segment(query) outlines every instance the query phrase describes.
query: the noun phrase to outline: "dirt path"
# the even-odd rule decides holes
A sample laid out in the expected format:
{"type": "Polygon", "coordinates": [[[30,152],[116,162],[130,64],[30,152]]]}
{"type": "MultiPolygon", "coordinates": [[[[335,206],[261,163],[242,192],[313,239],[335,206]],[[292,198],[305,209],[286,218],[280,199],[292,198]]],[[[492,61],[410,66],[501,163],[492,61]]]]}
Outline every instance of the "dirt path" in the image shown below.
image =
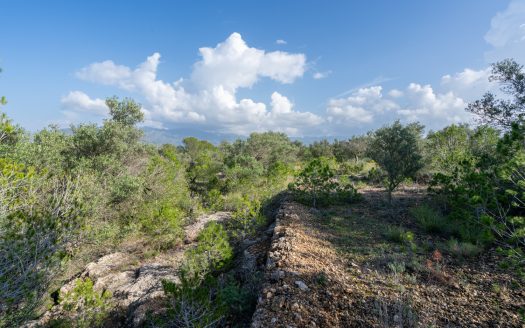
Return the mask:
{"type": "Polygon", "coordinates": [[[460,261],[440,252],[441,259],[435,259],[440,240],[419,231],[408,213],[408,209],[424,200],[425,194],[413,189],[397,193],[395,210],[385,206],[383,193],[377,190],[366,190],[362,202],[343,207],[332,207],[318,212],[296,203],[284,204],[279,214],[267,265],[266,279],[252,323],[253,327],[524,327],[518,311],[525,308],[525,290],[517,278],[499,268],[495,254],[490,249],[474,259],[460,261]],[[385,232],[389,226],[400,225],[414,230],[416,247],[397,244],[385,238],[385,232]],[[438,261],[440,272],[435,268],[438,261]]]}

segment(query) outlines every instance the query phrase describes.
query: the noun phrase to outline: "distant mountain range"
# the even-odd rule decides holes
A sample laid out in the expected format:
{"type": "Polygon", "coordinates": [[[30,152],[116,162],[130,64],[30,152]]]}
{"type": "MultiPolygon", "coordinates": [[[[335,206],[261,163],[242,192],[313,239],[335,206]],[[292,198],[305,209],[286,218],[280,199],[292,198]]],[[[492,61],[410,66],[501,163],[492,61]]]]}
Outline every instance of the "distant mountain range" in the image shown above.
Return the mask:
{"type": "MultiPolygon", "coordinates": [[[[157,129],[149,127],[143,127],[144,135],[144,141],[157,145],[170,144],[180,145],[185,137],[195,137],[199,139],[206,140],[214,144],[218,144],[222,141],[233,141],[237,139],[245,139],[246,137],[230,134],[218,134],[215,132],[197,131],[190,129],[183,129],[179,128],[175,129],[157,129]]],[[[335,139],[343,140],[344,139],[349,139],[345,137],[321,136],[316,137],[290,137],[291,140],[298,140],[305,144],[309,144],[323,139],[327,139],[332,142],[335,139]]]]}
{"type": "MultiPolygon", "coordinates": [[[[179,128],[175,129],[159,129],[148,127],[142,127],[144,134],[143,140],[148,143],[157,145],[168,144],[181,145],[184,138],[189,137],[195,137],[202,140],[206,140],[217,145],[223,141],[233,141],[237,139],[246,139],[248,136],[241,136],[233,134],[219,134],[215,132],[197,131],[190,129],[179,128]]],[[[332,141],[335,139],[341,140],[348,139],[347,137],[319,136],[317,137],[290,137],[290,139],[294,141],[298,140],[305,144],[308,144],[325,139],[332,141]]],[[[71,128],[63,128],[62,131],[68,134],[71,134],[71,128]]]]}

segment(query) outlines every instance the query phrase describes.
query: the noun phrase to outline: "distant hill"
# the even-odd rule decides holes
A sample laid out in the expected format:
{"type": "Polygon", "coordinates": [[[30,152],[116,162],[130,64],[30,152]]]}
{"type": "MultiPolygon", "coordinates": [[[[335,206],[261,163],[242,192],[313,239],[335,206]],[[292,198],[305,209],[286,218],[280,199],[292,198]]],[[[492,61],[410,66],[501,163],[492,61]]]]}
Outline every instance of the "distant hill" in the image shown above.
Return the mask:
{"type": "MultiPolygon", "coordinates": [[[[156,145],[169,144],[181,145],[183,139],[187,137],[195,137],[202,140],[206,140],[216,145],[223,141],[233,141],[240,138],[244,139],[248,137],[231,134],[219,134],[215,132],[197,131],[193,129],[186,128],[168,129],[159,129],[148,127],[142,127],[144,134],[143,140],[148,143],[154,144],[156,145]]],[[[341,136],[337,137],[331,136],[310,136],[306,137],[290,137],[290,139],[294,141],[298,140],[307,145],[320,140],[326,139],[331,142],[336,139],[341,140],[347,139],[350,137],[341,136]]],[[[61,129],[64,133],[69,134],[72,132],[70,128],[61,129]]]]}
{"type": "MultiPolygon", "coordinates": [[[[247,138],[232,134],[217,134],[216,132],[196,131],[193,129],[183,129],[179,128],[175,129],[157,129],[149,127],[143,127],[144,135],[144,141],[158,145],[167,144],[165,143],[180,145],[183,139],[190,136],[209,141],[214,144],[218,144],[222,141],[232,141],[239,138],[243,139],[247,138]]],[[[330,141],[337,139],[341,140],[349,138],[347,137],[317,136],[315,137],[290,137],[291,140],[299,140],[305,144],[309,144],[323,139],[327,139],[330,141]]]]}

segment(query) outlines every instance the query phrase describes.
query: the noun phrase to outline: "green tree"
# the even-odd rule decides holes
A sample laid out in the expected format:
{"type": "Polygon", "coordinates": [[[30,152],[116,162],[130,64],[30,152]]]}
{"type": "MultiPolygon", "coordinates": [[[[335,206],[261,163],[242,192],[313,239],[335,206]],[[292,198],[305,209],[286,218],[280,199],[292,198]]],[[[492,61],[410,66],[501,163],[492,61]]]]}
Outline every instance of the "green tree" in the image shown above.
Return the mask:
{"type": "Polygon", "coordinates": [[[296,177],[295,181],[289,185],[289,189],[293,192],[298,200],[309,203],[314,207],[327,205],[331,203],[335,203],[354,200],[356,193],[355,189],[350,184],[342,184],[336,176],[335,171],[331,166],[330,160],[322,157],[311,160],[296,177]]]}
{"type": "Polygon", "coordinates": [[[336,158],[339,162],[342,162],[350,159],[354,159],[356,163],[365,156],[367,148],[368,138],[367,136],[354,136],[350,139],[341,141],[336,140],[333,145],[333,151],[336,158]]]}
{"type": "Polygon", "coordinates": [[[498,82],[501,86],[501,91],[509,97],[498,99],[494,93],[490,92],[486,93],[482,98],[473,102],[468,105],[467,110],[477,115],[481,123],[486,124],[506,130],[510,129],[513,123],[523,124],[525,120],[525,73],[522,66],[512,59],[507,59],[492,64],[492,71],[489,80],[498,82]]]}
{"type": "Polygon", "coordinates": [[[126,98],[121,101],[116,96],[106,99],[106,104],[109,108],[110,114],[113,121],[123,124],[123,125],[132,126],[143,121],[145,116],[141,110],[141,105],[137,103],[132,99],[126,98]]]}
{"type": "Polygon", "coordinates": [[[187,163],[187,176],[190,190],[195,194],[205,197],[212,189],[221,189],[221,180],[219,176],[223,169],[223,156],[219,148],[208,142],[192,137],[183,139],[183,144],[181,148],[182,153],[186,156],[187,163]]]}
{"type": "Polygon", "coordinates": [[[263,133],[252,133],[246,142],[246,152],[250,155],[254,157],[257,161],[261,162],[266,171],[274,162],[281,161],[287,163],[293,162],[296,160],[297,148],[290,140],[286,134],[275,132],[267,132],[263,133]]]}
{"type": "Polygon", "coordinates": [[[316,141],[309,145],[310,154],[313,158],[324,157],[329,158],[334,157],[334,154],[332,145],[328,140],[324,139],[320,141],[316,141]]]}
{"type": "Polygon", "coordinates": [[[391,195],[393,190],[404,180],[409,177],[413,177],[417,172],[423,166],[418,141],[420,137],[417,133],[421,129],[416,129],[414,125],[403,126],[398,120],[391,125],[384,127],[375,131],[369,144],[368,151],[368,156],[376,162],[387,174],[386,185],[388,193],[388,197],[390,204],[392,199],[391,195]]]}

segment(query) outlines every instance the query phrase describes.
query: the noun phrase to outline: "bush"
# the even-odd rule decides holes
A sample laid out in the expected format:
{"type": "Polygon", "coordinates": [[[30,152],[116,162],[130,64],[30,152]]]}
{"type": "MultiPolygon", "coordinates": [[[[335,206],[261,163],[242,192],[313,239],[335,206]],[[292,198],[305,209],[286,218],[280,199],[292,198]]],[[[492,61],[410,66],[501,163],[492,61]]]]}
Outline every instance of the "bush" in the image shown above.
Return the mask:
{"type": "Polygon", "coordinates": [[[165,281],[163,283],[163,289],[168,298],[169,306],[167,313],[163,318],[156,318],[152,326],[159,327],[215,327],[223,320],[225,312],[224,304],[217,302],[217,279],[209,277],[198,285],[189,284],[187,281],[183,280],[181,284],[165,281]]]}
{"type": "Polygon", "coordinates": [[[237,206],[227,224],[230,234],[234,237],[240,239],[245,239],[246,237],[255,233],[257,228],[261,226],[266,222],[266,218],[261,214],[261,203],[256,199],[251,201],[247,196],[243,196],[237,206]]]}
{"type": "Polygon", "coordinates": [[[65,327],[71,325],[78,327],[89,327],[100,326],[108,316],[113,306],[111,300],[112,296],[109,291],[105,291],[97,292],[93,287],[93,282],[88,278],[84,279],[77,279],[73,289],[65,293],[60,295],[59,302],[66,313],[66,318],[61,318],[65,321],[61,324],[65,327]]]}
{"type": "Polygon", "coordinates": [[[181,279],[185,281],[189,284],[198,285],[213,271],[221,269],[230,264],[233,257],[233,250],[229,243],[229,239],[226,231],[222,225],[215,222],[211,222],[201,231],[197,239],[198,243],[197,247],[190,250],[186,253],[185,261],[181,267],[181,279]]]}
{"type": "Polygon", "coordinates": [[[14,325],[26,319],[40,303],[41,297],[45,292],[58,269],[67,246],[76,240],[78,229],[82,224],[82,218],[86,209],[82,201],[82,180],[65,177],[58,178],[46,176],[32,168],[0,158],[0,301],[0,325],[9,324],[14,325]]]}
{"type": "Polygon", "coordinates": [[[447,234],[450,233],[449,221],[442,215],[437,211],[430,207],[426,205],[422,205],[411,209],[411,213],[415,218],[416,220],[426,232],[431,233],[447,234]]]}
{"type": "Polygon", "coordinates": [[[289,187],[298,201],[311,205],[314,207],[321,206],[326,206],[332,204],[346,203],[355,200],[358,196],[356,189],[351,184],[342,184],[335,175],[335,170],[331,168],[328,160],[324,158],[320,158],[311,160],[297,176],[295,182],[290,184],[289,187]]]}
{"type": "Polygon", "coordinates": [[[450,239],[446,244],[446,250],[452,255],[456,257],[465,258],[469,258],[474,257],[478,255],[482,252],[483,248],[477,245],[473,244],[469,242],[460,242],[455,239],[450,239]]]}
{"type": "Polygon", "coordinates": [[[116,204],[121,203],[131,198],[135,198],[142,193],[140,189],[143,185],[143,181],[139,177],[128,175],[124,175],[117,178],[114,183],[112,187],[111,194],[111,202],[116,204]]]}
{"type": "Polygon", "coordinates": [[[158,249],[168,249],[173,247],[183,239],[183,232],[182,225],[184,216],[184,212],[169,201],[165,201],[161,202],[154,202],[146,204],[140,215],[140,228],[142,232],[150,236],[152,244],[156,245],[158,249]]]}
{"type": "Polygon", "coordinates": [[[407,244],[412,245],[414,241],[414,236],[413,232],[405,230],[403,227],[397,226],[392,226],[387,229],[387,230],[385,234],[386,238],[391,241],[401,244],[407,244]]]}
{"type": "Polygon", "coordinates": [[[181,267],[180,273],[181,283],[163,282],[164,291],[169,301],[169,310],[160,326],[177,327],[211,327],[222,321],[228,310],[228,306],[239,307],[243,306],[242,300],[233,298],[242,298],[242,292],[230,286],[230,288],[221,291],[217,280],[212,274],[228,266],[233,258],[233,250],[229,243],[227,234],[223,226],[215,222],[210,222],[198,236],[198,245],[186,253],[185,260],[181,267]]]}

